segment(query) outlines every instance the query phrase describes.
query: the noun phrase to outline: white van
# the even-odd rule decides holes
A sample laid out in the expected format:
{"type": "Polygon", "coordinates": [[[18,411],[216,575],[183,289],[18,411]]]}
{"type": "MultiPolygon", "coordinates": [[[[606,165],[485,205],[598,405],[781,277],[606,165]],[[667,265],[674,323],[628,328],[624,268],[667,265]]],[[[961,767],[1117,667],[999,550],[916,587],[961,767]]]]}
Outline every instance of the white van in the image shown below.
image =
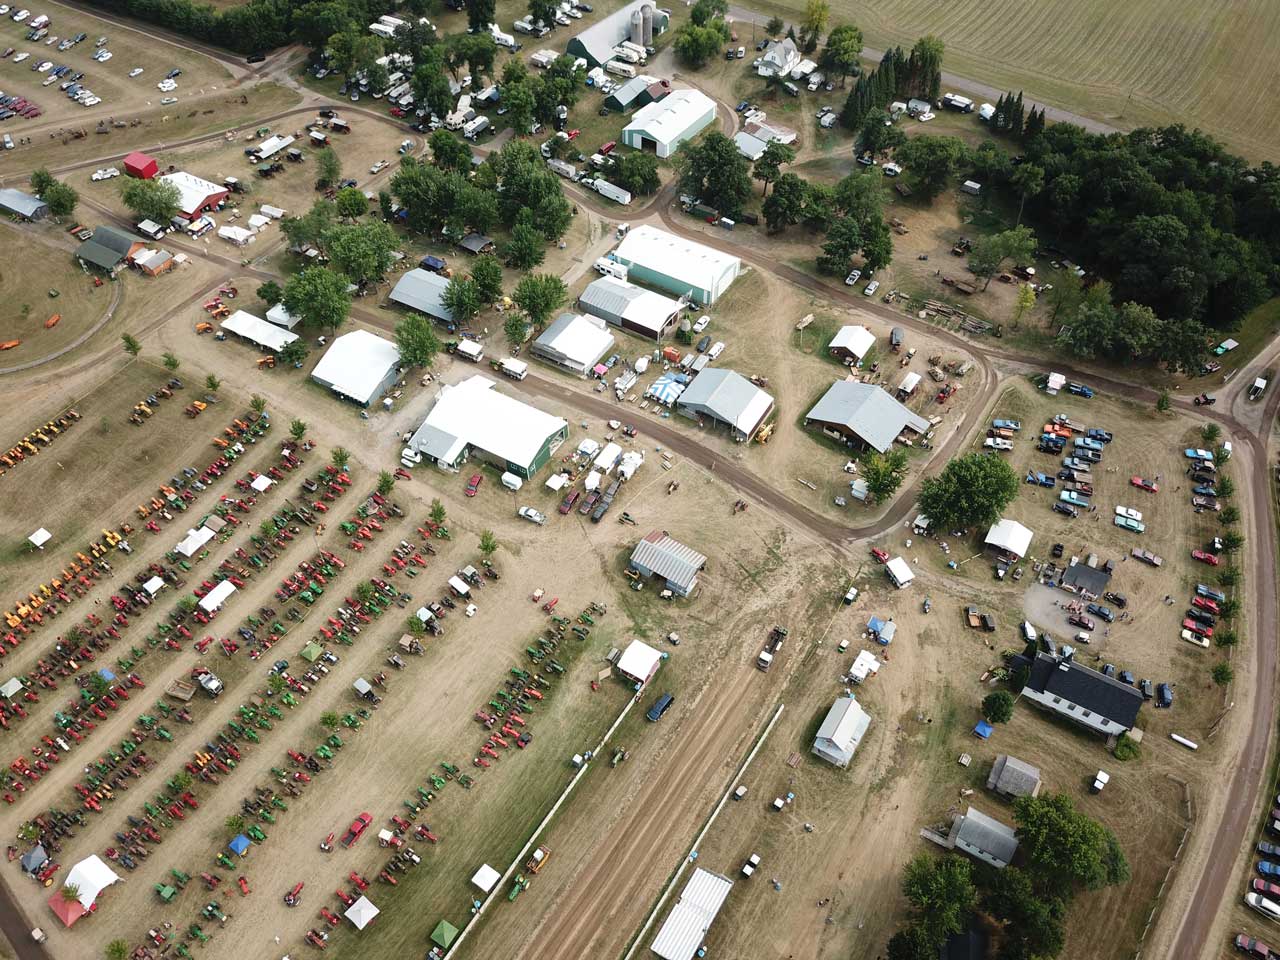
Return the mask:
{"type": "Polygon", "coordinates": [[[1022,632],[1024,639],[1027,643],[1034,643],[1038,637],[1038,633],[1035,627],[1029,621],[1025,620],[1022,623],[1022,632]]]}
{"type": "Polygon", "coordinates": [[[707,356],[712,360],[716,360],[723,352],[725,348],[725,343],[717,340],[707,352],[707,356]]]}
{"type": "Polygon", "coordinates": [[[796,84],[788,81],[783,84],[784,89],[790,96],[797,97],[799,96],[800,91],[796,84]]]}

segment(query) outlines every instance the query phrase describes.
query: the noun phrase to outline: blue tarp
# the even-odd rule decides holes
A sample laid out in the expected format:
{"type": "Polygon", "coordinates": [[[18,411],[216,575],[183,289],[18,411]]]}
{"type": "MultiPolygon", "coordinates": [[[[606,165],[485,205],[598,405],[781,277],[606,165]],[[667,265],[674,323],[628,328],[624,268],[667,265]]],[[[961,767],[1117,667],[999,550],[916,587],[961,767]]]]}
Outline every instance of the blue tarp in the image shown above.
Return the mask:
{"type": "Polygon", "coordinates": [[[868,621],[867,626],[868,632],[879,633],[884,628],[885,622],[877,617],[873,616],[868,621]]]}
{"type": "Polygon", "coordinates": [[[229,844],[229,848],[237,855],[243,856],[245,852],[250,846],[250,841],[243,833],[235,837],[229,844]]]}
{"type": "Polygon", "coordinates": [[[110,669],[103,667],[98,670],[98,674],[105,680],[109,682],[114,682],[117,678],[115,674],[110,669]]]}
{"type": "Polygon", "coordinates": [[[983,719],[975,726],[974,731],[975,736],[985,740],[989,739],[993,729],[992,725],[983,719]]]}

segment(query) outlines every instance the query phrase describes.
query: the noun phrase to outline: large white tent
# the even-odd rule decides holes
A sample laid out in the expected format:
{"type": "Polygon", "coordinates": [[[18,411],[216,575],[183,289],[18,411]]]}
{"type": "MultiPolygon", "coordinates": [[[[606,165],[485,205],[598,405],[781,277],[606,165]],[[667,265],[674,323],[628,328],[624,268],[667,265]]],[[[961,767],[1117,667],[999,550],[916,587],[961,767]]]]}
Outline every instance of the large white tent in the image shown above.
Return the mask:
{"type": "Polygon", "coordinates": [[[46,529],[42,527],[32,534],[28,539],[35,547],[42,549],[47,542],[51,539],[51,533],[46,529]]]}
{"type": "Polygon", "coordinates": [[[222,330],[233,333],[273,352],[279,352],[288,344],[298,339],[298,336],[245,311],[239,309],[221,323],[222,330]]]}
{"type": "Polygon", "coordinates": [[[482,864],[471,879],[471,883],[483,892],[487,894],[494,888],[500,878],[500,873],[488,864],[482,864]]]}
{"type": "Polygon", "coordinates": [[[344,916],[351,921],[357,930],[363,930],[379,914],[379,910],[367,897],[362,895],[346,911],[344,916]]]}
{"type": "Polygon", "coordinates": [[[73,866],[62,887],[73,885],[78,888],[78,900],[85,910],[90,910],[102,890],[120,880],[119,876],[97,855],[92,855],[73,866]]]}
{"type": "Polygon", "coordinates": [[[641,684],[646,683],[656,672],[662,660],[662,653],[640,640],[633,640],[624,651],[616,663],[617,670],[627,678],[641,684]]]}
{"type": "Polygon", "coordinates": [[[400,361],[400,353],[396,344],[365,330],[354,330],[335,339],[312,373],[312,377],[335,392],[365,406],[377,400],[395,379],[400,361]]]}
{"type": "Polygon", "coordinates": [[[206,612],[211,613],[219,609],[237,588],[227,579],[218,584],[204,597],[199,602],[200,608],[206,612]]]}
{"type": "Polygon", "coordinates": [[[189,529],[186,537],[176,545],[177,553],[189,558],[199,551],[214,536],[213,531],[203,526],[198,529],[189,529]]]}

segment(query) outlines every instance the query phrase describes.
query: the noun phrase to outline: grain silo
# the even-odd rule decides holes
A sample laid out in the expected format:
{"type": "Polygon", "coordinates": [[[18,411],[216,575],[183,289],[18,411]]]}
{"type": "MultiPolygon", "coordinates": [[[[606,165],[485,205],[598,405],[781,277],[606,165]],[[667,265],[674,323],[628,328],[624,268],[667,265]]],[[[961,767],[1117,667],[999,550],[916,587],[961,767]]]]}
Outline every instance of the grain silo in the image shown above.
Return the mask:
{"type": "Polygon", "coordinates": [[[637,9],[632,11],[630,18],[630,29],[629,38],[631,42],[644,47],[643,32],[643,19],[641,10],[637,9]]]}
{"type": "Polygon", "coordinates": [[[653,7],[650,5],[644,5],[641,9],[643,39],[642,44],[646,49],[652,46],[653,40],[653,7]]]}

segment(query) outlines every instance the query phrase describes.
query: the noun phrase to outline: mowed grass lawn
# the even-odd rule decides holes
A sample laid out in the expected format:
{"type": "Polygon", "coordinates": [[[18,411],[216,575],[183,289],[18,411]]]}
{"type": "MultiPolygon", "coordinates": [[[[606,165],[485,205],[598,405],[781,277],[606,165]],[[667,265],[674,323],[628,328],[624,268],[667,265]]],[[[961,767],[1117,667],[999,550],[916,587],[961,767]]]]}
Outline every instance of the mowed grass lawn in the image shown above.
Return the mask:
{"type": "MultiPolygon", "coordinates": [[[[1106,0],[1077,0],[1069,4],[1048,0],[959,0],[943,5],[926,0],[833,0],[832,22],[855,22],[864,32],[867,44],[877,49],[899,44],[907,48],[922,34],[936,34],[947,43],[943,69],[1000,88],[1020,89],[1051,104],[1127,127],[1179,121],[1208,130],[1256,162],[1276,155],[1280,132],[1260,107],[1280,80],[1280,58],[1275,55],[1274,38],[1280,34],[1280,5],[1272,0],[1239,0],[1230,4],[1207,4],[1194,0],[1135,0],[1119,6],[1106,0]]],[[[752,7],[796,20],[804,15],[805,0],[768,0],[752,7]]]]}

